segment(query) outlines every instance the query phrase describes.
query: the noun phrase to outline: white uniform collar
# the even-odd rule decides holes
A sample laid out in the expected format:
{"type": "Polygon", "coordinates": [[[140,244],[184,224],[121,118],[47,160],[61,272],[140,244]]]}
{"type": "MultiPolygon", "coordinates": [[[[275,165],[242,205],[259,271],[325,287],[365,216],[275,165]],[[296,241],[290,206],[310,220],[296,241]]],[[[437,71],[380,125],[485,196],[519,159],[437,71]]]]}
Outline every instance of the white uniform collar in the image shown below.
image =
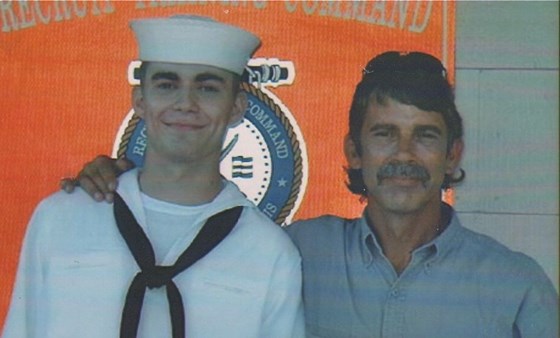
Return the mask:
{"type": "MultiPolygon", "coordinates": [[[[145,224],[145,217],[143,209],[138,178],[139,170],[136,168],[124,173],[120,176],[117,191],[127,204],[141,225],[145,224]]],[[[204,218],[207,218],[224,210],[237,206],[256,207],[253,203],[248,200],[245,196],[233,182],[223,179],[224,186],[220,193],[217,195],[206,210],[204,218]]]]}

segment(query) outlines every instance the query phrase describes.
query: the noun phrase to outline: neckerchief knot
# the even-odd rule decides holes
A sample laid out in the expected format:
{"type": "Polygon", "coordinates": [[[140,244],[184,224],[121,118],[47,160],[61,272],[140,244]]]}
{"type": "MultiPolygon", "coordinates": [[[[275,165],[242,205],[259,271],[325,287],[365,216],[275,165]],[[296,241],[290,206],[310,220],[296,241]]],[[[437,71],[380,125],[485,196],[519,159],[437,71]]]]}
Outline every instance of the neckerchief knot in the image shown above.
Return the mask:
{"type": "Polygon", "coordinates": [[[155,266],[148,270],[139,272],[139,277],[145,286],[151,289],[158,288],[168,284],[172,279],[174,277],[173,272],[173,266],[155,266]]]}

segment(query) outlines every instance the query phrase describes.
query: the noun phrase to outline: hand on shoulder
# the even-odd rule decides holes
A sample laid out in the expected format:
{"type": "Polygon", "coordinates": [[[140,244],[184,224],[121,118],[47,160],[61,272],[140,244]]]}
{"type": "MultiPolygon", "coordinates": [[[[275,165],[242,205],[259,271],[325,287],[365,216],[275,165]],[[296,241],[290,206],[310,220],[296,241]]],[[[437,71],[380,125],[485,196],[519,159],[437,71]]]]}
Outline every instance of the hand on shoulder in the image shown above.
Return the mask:
{"type": "Polygon", "coordinates": [[[63,178],[60,183],[61,189],[68,193],[72,193],[76,187],[80,187],[94,199],[99,202],[102,201],[113,202],[114,192],[117,187],[118,181],[117,177],[124,172],[134,168],[134,163],[125,158],[114,159],[104,155],[99,155],[93,161],[86,163],[76,177],[68,178],[63,178]]]}

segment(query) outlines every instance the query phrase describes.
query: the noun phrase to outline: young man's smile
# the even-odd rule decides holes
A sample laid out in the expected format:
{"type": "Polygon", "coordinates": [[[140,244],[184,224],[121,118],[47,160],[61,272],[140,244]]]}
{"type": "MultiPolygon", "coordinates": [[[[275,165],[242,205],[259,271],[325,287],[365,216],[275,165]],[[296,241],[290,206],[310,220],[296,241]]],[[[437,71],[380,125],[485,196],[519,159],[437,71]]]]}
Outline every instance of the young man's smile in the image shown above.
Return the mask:
{"type": "Polygon", "coordinates": [[[216,67],[193,64],[149,63],[147,67],[142,88],[137,88],[134,102],[137,113],[145,120],[150,136],[148,143],[148,155],[152,148],[157,148],[159,154],[167,154],[175,161],[181,158],[191,161],[195,158],[219,156],[223,140],[223,136],[228,128],[242,118],[244,111],[244,94],[237,89],[233,74],[227,71],[216,67]]]}

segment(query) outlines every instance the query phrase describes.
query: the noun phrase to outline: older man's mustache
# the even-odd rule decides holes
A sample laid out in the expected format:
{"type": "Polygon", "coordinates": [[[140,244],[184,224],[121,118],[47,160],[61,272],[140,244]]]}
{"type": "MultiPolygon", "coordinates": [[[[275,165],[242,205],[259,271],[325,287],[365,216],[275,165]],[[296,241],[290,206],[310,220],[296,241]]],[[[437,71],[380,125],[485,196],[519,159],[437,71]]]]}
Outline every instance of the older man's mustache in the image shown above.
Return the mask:
{"type": "Polygon", "coordinates": [[[430,178],[430,175],[427,169],[415,163],[406,163],[398,161],[394,161],[384,165],[378,170],[377,174],[378,184],[381,184],[384,179],[391,178],[407,178],[420,180],[423,183],[427,182],[430,178]]]}

